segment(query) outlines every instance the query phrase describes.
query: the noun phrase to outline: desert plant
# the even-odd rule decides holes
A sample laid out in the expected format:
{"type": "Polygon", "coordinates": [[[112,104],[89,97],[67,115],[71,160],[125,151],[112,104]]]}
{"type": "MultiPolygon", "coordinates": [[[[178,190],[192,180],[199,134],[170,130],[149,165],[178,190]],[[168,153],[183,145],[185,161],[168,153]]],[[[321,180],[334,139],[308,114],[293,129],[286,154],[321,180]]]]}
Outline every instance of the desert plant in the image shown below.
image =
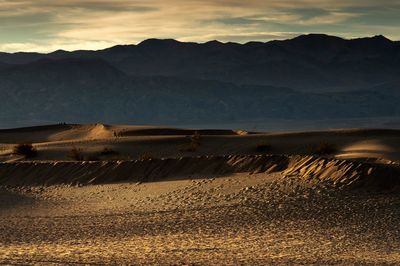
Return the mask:
{"type": "Polygon", "coordinates": [[[200,146],[201,136],[198,132],[199,131],[195,131],[193,135],[191,137],[191,144],[195,146],[200,146]]]}
{"type": "Polygon", "coordinates": [[[37,156],[37,150],[31,145],[33,144],[17,144],[13,149],[13,154],[17,155],[21,155],[25,157],[26,158],[32,158],[36,156],[37,156]]]}
{"type": "Polygon", "coordinates": [[[334,144],[327,142],[322,142],[312,148],[312,154],[317,155],[328,155],[333,154],[338,151],[337,150],[336,146],[334,144]]]}
{"type": "Polygon", "coordinates": [[[255,149],[256,149],[256,152],[262,153],[269,152],[272,148],[272,146],[268,144],[258,144],[255,149]]]}
{"type": "Polygon", "coordinates": [[[74,160],[78,161],[82,161],[84,160],[84,156],[83,155],[82,150],[75,147],[73,147],[70,151],[68,155],[68,157],[74,160]]]}
{"type": "Polygon", "coordinates": [[[180,146],[179,151],[184,152],[195,152],[200,145],[201,137],[201,135],[197,132],[199,131],[195,131],[193,135],[190,138],[190,142],[187,144],[183,144],[185,145],[180,146]]]}
{"type": "Polygon", "coordinates": [[[146,152],[142,153],[139,157],[139,160],[147,160],[154,159],[154,158],[150,153],[146,152]]]}

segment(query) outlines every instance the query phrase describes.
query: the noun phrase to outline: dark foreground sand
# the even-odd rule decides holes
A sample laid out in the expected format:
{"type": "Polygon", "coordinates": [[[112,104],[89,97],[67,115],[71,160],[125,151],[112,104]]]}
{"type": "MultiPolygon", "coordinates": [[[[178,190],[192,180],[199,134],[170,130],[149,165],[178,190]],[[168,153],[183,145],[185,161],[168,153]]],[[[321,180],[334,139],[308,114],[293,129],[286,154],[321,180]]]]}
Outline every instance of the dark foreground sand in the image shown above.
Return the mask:
{"type": "Polygon", "coordinates": [[[266,174],[251,174],[243,173],[219,177],[213,176],[145,183],[126,183],[77,187],[65,186],[35,187],[2,187],[0,197],[0,262],[6,264],[34,264],[38,265],[67,264],[190,264],[203,265],[216,264],[220,265],[239,264],[342,264],[400,264],[400,194],[339,190],[310,187],[295,177],[282,177],[280,173],[266,174]]]}

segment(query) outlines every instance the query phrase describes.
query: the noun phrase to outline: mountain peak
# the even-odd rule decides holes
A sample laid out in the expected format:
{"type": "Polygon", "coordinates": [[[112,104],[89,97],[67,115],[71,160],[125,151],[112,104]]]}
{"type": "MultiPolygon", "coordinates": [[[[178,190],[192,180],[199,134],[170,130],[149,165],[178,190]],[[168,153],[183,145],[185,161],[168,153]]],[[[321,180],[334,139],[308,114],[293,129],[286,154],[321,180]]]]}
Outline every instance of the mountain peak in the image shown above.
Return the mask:
{"type": "Polygon", "coordinates": [[[378,39],[382,40],[391,41],[391,40],[387,38],[383,35],[376,35],[372,37],[374,39],[378,39]]]}
{"type": "Polygon", "coordinates": [[[61,49],[59,49],[55,51],[49,54],[61,54],[68,53],[68,51],[61,49]]]}
{"type": "Polygon", "coordinates": [[[282,41],[285,44],[291,47],[296,47],[300,49],[312,50],[319,49],[324,49],[335,50],[339,49],[345,45],[346,41],[345,39],[339,37],[322,34],[309,34],[305,35],[301,35],[290,40],[282,41]]]}
{"type": "Polygon", "coordinates": [[[204,43],[206,45],[213,45],[211,46],[217,45],[221,45],[225,44],[217,40],[212,40],[204,43]]]}
{"type": "Polygon", "coordinates": [[[300,39],[304,38],[311,39],[342,39],[342,38],[335,36],[322,33],[310,33],[308,34],[303,34],[293,38],[294,39],[300,39]]]}
{"type": "Polygon", "coordinates": [[[316,43],[327,42],[343,42],[344,40],[345,39],[335,36],[328,35],[326,34],[313,33],[309,34],[306,34],[298,36],[288,41],[303,42],[312,42],[316,43]]]}
{"type": "Polygon", "coordinates": [[[181,44],[182,43],[178,41],[173,39],[160,39],[152,38],[143,41],[138,44],[139,47],[158,47],[169,46],[169,47],[173,46],[177,46],[181,44]]]}
{"type": "Polygon", "coordinates": [[[385,35],[376,35],[372,37],[371,40],[374,40],[376,42],[390,44],[388,43],[392,43],[392,41],[384,36],[385,35]]]}
{"type": "Polygon", "coordinates": [[[395,43],[394,42],[382,35],[374,35],[376,36],[355,39],[350,41],[356,45],[364,47],[370,50],[380,50],[391,46],[395,43]]]}

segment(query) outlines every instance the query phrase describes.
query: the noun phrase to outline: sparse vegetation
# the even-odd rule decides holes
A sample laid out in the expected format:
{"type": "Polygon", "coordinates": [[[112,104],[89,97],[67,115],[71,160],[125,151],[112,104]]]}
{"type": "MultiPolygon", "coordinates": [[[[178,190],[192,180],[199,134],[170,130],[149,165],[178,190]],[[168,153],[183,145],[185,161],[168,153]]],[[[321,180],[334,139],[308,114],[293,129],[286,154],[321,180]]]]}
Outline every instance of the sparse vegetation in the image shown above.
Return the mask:
{"type": "Polygon", "coordinates": [[[69,158],[76,161],[99,161],[101,160],[101,156],[105,156],[118,155],[119,153],[110,148],[106,147],[102,150],[99,152],[90,154],[86,156],[84,156],[82,149],[74,147],[73,147],[70,151],[68,155],[69,158]]]}
{"type": "Polygon", "coordinates": [[[74,160],[78,161],[82,161],[84,160],[84,156],[83,155],[82,150],[75,147],[73,147],[70,151],[68,155],[68,157],[74,160]]]}
{"type": "Polygon", "coordinates": [[[315,155],[329,155],[333,154],[337,152],[337,148],[334,144],[327,142],[321,142],[321,143],[313,147],[312,148],[312,154],[315,155]]]}
{"type": "Polygon", "coordinates": [[[199,131],[195,131],[193,135],[191,137],[191,144],[195,145],[196,146],[200,146],[201,136],[198,132],[199,131]]]}
{"type": "Polygon", "coordinates": [[[267,144],[258,144],[256,147],[256,152],[261,153],[265,153],[271,151],[272,147],[271,145],[267,144]]]}
{"type": "Polygon", "coordinates": [[[139,160],[147,160],[154,159],[154,158],[150,153],[146,152],[145,152],[139,156],[139,160]]]}
{"type": "Polygon", "coordinates": [[[200,146],[201,136],[198,132],[199,131],[195,131],[193,135],[190,138],[190,143],[183,145],[179,148],[179,151],[184,152],[195,152],[198,148],[200,146]]]}
{"type": "Polygon", "coordinates": [[[19,144],[15,146],[13,150],[13,154],[23,156],[26,158],[32,158],[37,156],[37,150],[31,145],[33,144],[19,144]]]}

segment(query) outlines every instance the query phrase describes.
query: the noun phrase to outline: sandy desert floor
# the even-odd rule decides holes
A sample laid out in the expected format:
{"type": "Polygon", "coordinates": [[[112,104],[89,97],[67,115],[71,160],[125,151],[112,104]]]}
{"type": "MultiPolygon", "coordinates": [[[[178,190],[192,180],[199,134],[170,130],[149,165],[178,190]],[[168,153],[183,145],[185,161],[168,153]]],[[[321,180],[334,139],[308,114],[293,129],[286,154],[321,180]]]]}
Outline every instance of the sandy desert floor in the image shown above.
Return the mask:
{"type": "Polygon", "coordinates": [[[267,263],[286,264],[400,264],[400,195],[360,192],[356,194],[344,191],[316,190],[305,186],[296,179],[283,178],[278,174],[236,174],[231,176],[188,179],[137,184],[125,183],[77,187],[59,186],[46,187],[2,188],[0,208],[0,262],[8,264],[74,264],[78,263],[99,264],[172,264],[176,265],[193,264],[263,264],[267,263]]]}
{"type": "MultiPolygon", "coordinates": [[[[221,174],[194,174],[179,176],[169,175],[151,182],[123,181],[89,185],[85,184],[30,185],[18,186],[0,183],[0,264],[19,265],[23,264],[44,265],[108,264],[223,265],[308,264],[371,265],[379,264],[400,265],[400,195],[397,190],[385,191],[366,189],[349,189],[325,185],[321,176],[314,177],[322,181],[317,183],[299,177],[322,168],[321,161],[317,161],[310,172],[299,172],[299,176],[286,174],[282,171],[266,172],[244,172],[221,174]]],[[[329,157],[342,158],[346,155],[354,159],[372,161],[381,164],[396,164],[399,152],[400,134],[396,131],[355,130],[326,132],[279,134],[247,134],[243,132],[205,132],[197,151],[186,154],[175,147],[186,143],[192,131],[172,131],[147,128],[136,128],[128,134],[126,130],[117,137],[113,136],[116,128],[104,130],[103,124],[64,130],[67,126],[0,132],[3,164],[24,160],[10,153],[11,146],[22,141],[34,143],[40,153],[38,158],[30,159],[33,171],[36,160],[66,160],[68,150],[73,145],[79,145],[88,153],[110,145],[121,154],[134,158],[151,149],[153,156],[177,156],[211,154],[255,154],[258,143],[268,143],[276,153],[307,153],[307,145],[328,140],[338,146],[338,151],[329,157]]],[[[15,178],[24,178],[20,172],[15,178]]],[[[347,164],[342,174],[347,174],[347,164]]]]}

